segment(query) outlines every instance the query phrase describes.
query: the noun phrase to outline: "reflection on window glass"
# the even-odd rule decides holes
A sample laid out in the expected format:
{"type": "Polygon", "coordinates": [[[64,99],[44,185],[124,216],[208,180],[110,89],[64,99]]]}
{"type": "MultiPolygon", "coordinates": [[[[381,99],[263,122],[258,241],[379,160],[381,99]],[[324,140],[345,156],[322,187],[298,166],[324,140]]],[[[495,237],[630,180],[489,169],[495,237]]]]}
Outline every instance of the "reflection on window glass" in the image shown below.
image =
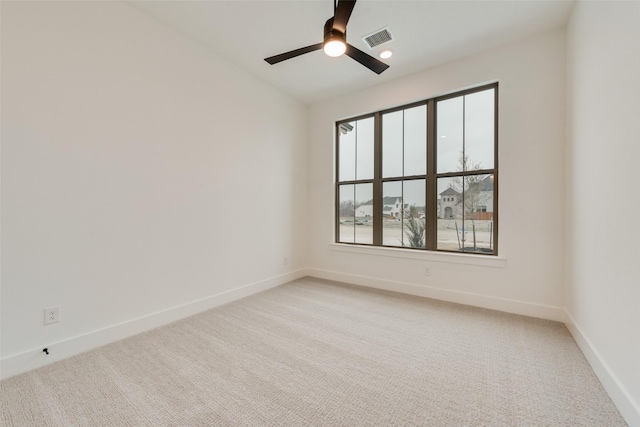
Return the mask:
{"type": "Polygon", "coordinates": [[[339,198],[340,202],[339,211],[339,232],[338,241],[346,243],[373,244],[373,220],[374,216],[373,207],[373,183],[366,183],[364,184],[355,184],[341,185],[339,188],[339,198]]]}
{"type": "Polygon", "coordinates": [[[338,178],[341,182],[358,180],[373,179],[374,171],[374,118],[370,117],[361,120],[339,124],[339,141],[338,145],[339,155],[339,161],[338,178]]]}
{"type": "Polygon", "coordinates": [[[372,179],[374,174],[374,117],[369,118],[358,121],[356,127],[356,152],[357,156],[356,171],[356,179],[360,180],[367,179],[372,179]]]}
{"type": "Polygon", "coordinates": [[[403,181],[403,216],[402,221],[403,237],[403,247],[424,248],[425,244],[426,233],[425,229],[426,223],[426,210],[425,195],[426,189],[424,179],[403,181]]]}
{"type": "Polygon", "coordinates": [[[464,177],[464,185],[463,202],[465,239],[462,247],[462,251],[484,252],[492,253],[493,249],[493,180],[491,175],[468,175],[464,177]]]}
{"type": "Polygon", "coordinates": [[[382,207],[383,215],[383,246],[398,246],[418,248],[425,248],[426,228],[425,179],[415,179],[413,180],[383,182],[383,189],[382,207]]]}
{"type": "Polygon", "coordinates": [[[355,185],[341,185],[339,188],[339,208],[339,231],[338,242],[354,243],[355,237],[355,206],[354,197],[355,185]]]}
{"type": "Polygon", "coordinates": [[[462,182],[461,178],[439,178],[437,181],[438,201],[437,211],[438,215],[437,240],[437,249],[446,250],[460,250],[464,235],[462,219],[462,182]]]}
{"type": "Polygon", "coordinates": [[[461,158],[463,150],[463,97],[459,97],[437,102],[437,171],[440,173],[461,171],[461,158]]]}
{"type": "Polygon", "coordinates": [[[493,218],[494,195],[492,175],[469,175],[465,176],[438,179],[438,225],[437,248],[443,250],[493,253],[493,229],[494,225],[493,218]]]}
{"type": "Polygon", "coordinates": [[[437,169],[439,173],[492,169],[494,165],[494,146],[495,140],[494,103],[495,90],[491,89],[437,102],[437,123],[438,139],[437,154],[437,169]]]}
{"type": "Polygon", "coordinates": [[[426,134],[427,130],[426,117],[426,104],[420,106],[404,110],[404,176],[423,175],[426,173],[426,134]]]}
{"type": "Polygon", "coordinates": [[[351,122],[340,125],[339,148],[339,181],[351,181],[355,179],[356,155],[356,137],[355,128],[356,122],[351,122]]]}
{"type": "Polygon", "coordinates": [[[383,177],[403,176],[403,111],[398,111],[392,113],[384,114],[382,120],[382,137],[383,177]]]}
{"type": "Polygon", "coordinates": [[[494,98],[495,94],[493,89],[475,93],[469,95],[465,95],[465,119],[464,148],[466,160],[465,170],[470,170],[489,169],[493,168],[494,150],[494,98]]]}
{"type": "Polygon", "coordinates": [[[383,178],[422,175],[426,173],[426,145],[427,140],[426,115],[426,104],[415,107],[384,114],[382,118],[383,129],[382,136],[382,144],[383,178]]]}
{"type": "Polygon", "coordinates": [[[355,216],[354,220],[355,236],[355,243],[368,244],[373,244],[373,220],[374,216],[373,207],[373,184],[369,183],[365,184],[355,184],[355,216]]]}
{"type": "Polygon", "coordinates": [[[382,213],[382,231],[383,245],[388,246],[402,246],[402,208],[403,204],[402,197],[402,181],[383,182],[382,213]]]}

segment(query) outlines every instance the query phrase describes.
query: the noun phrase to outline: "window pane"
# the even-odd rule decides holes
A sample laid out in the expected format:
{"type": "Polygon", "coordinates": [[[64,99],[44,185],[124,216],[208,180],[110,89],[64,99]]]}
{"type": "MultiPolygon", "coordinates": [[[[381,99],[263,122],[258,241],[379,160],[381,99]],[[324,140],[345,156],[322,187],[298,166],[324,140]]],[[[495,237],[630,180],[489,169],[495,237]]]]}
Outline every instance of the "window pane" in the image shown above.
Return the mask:
{"type": "Polygon", "coordinates": [[[339,181],[351,181],[355,179],[356,153],[356,134],[355,130],[356,122],[351,122],[339,125],[339,168],[339,181]]]}
{"type": "Polygon", "coordinates": [[[425,248],[425,202],[426,196],[425,179],[418,180],[403,181],[403,218],[402,222],[403,236],[403,246],[408,247],[425,248]]]}
{"type": "Polygon", "coordinates": [[[382,231],[383,245],[392,246],[402,246],[402,225],[401,221],[402,217],[402,182],[398,181],[392,182],[383,182],[383,189],[382,209],[383,217],[383,227],[382,231]]]}
{"type": "Polygon", "coordinates": [[[463,136],[463,97],[459,97],[437,102],[437,171],[440,173],[460,171],[462,170],[463,136]]]}
{"type": "Polygon", "coordinates": [[[463,177],[443,178],[438,179],[438,228],[437,249],[471,252],[493,253],[493,179],[491,175],[472,175],[463,177]]]}
{"type": "Polygon", "coordinates": [[[357,158],[356,169],[356,180],[373,179],[374,169],[374,117],[357,121],[356,132],[356,154],[357,158]]]}
{"type": "Polygon", "coordinates": [[[354,243],[355,227],[355,210],[354,195],[355,185],[341,185],[339,188],[339,198],[340,202],[339,211],[339,223],[340,221],[338,241],[341,242],[354,243]]]}
{"type": "Polygon", "coordinates": [[[437,238],[437,249],[446,250],[461,250],[464,241],[466,237],[462,220],[463,214],[463,208],[462,191],[463,181],[461,176],[454,178],[439,178],[437,182],[438,192],[437,209],[438,215],[437,238]]]}
{"type": "Polygon", "coordinates": [[[494,89],[475,93],[465,96],[465,126],[464,145],[465,155],[467,159],[466,170],[493,169],[494,163],[494,89]]]}
{"type": "Polygon", "coordinates": [[[426,117],[426,105],[422,105],[404,111],[404,176],[423,175],[426,173],[426,134],[427,130],[426,117]]]}
{"type": "Polygon", "coordinates": [[[493,180],[491,175],[472,175],[464,177],[464,193],[463,197],[464,213],[464,227],[466,234],[465,243],[462,247],[465,252],[482,252],[489,253],[493,252],[493,180]]]}
{"type": "Polygon", "coordinates": [[[383,127],[382,134],[382,161],[383,177],[398,177],[403,175],[403,111],[399,111],[391,113],[384,114],[382,118],[383,127]]]}
{"type": "Polygon", "coordinates": [[[373,244],[373,191],[373,184],[369,183],[365,184],[355,184],[355,242],[365,244],[373,244]]]}

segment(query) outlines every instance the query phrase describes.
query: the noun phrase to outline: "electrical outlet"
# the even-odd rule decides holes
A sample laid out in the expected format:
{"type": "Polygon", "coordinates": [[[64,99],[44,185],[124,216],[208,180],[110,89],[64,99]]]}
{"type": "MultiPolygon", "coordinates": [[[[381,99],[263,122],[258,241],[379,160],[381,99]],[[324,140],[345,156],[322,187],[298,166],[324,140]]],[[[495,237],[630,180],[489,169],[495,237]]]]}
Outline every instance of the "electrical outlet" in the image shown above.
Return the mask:
{"type": "Polygon", "coordinates": [[[284,257],[283,260],[283,262],[285,266],[289,264],[289,260],[288,257],[284,257]]]}
{"type": "Polygon", "coordinates": [[[60,307],[56,306],[55,307],[51,307],[47,308],[44,309],[44,324],[47,325],[58,322],[59,320],[59,308],[60,307]]]}
{"type": "Polygon", "coordinates": [[[427,276],[431,276],[431,268],[429,267],[424,267],[424,275],[427,276]]]}

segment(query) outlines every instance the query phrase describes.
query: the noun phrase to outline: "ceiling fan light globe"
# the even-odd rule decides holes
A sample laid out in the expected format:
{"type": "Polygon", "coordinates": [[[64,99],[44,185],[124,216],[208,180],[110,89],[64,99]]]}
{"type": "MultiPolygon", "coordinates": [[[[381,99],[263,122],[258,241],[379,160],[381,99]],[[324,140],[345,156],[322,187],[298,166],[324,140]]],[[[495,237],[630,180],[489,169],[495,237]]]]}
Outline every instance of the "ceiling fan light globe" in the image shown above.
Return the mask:
{"type": "Polygon", "coordinates": [[[343,40],[339,39],[330,39],[325,42],[323,47],[325,54],[331,57],[338,57],[344,54],[346,50],[346,44],[343,40]]]}

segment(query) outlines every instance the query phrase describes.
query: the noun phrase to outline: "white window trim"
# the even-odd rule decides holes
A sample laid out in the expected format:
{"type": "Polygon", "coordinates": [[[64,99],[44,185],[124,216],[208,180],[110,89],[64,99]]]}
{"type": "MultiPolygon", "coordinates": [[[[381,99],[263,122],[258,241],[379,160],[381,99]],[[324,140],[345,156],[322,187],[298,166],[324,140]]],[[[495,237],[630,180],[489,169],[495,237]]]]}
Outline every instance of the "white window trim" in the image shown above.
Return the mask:
{"type": "Polygon", "coordinates": [[[499,268],[506,268],[506,258],[499,256],[476,255],[464,253],[454,253],[430,251],[407,250],[399,248],[393,248],[373,246],[355,245],[336,243],[330,243],[328,248],[332,251],[398,258],[419,260],[422,261],[439,262],[499,268]]]}

